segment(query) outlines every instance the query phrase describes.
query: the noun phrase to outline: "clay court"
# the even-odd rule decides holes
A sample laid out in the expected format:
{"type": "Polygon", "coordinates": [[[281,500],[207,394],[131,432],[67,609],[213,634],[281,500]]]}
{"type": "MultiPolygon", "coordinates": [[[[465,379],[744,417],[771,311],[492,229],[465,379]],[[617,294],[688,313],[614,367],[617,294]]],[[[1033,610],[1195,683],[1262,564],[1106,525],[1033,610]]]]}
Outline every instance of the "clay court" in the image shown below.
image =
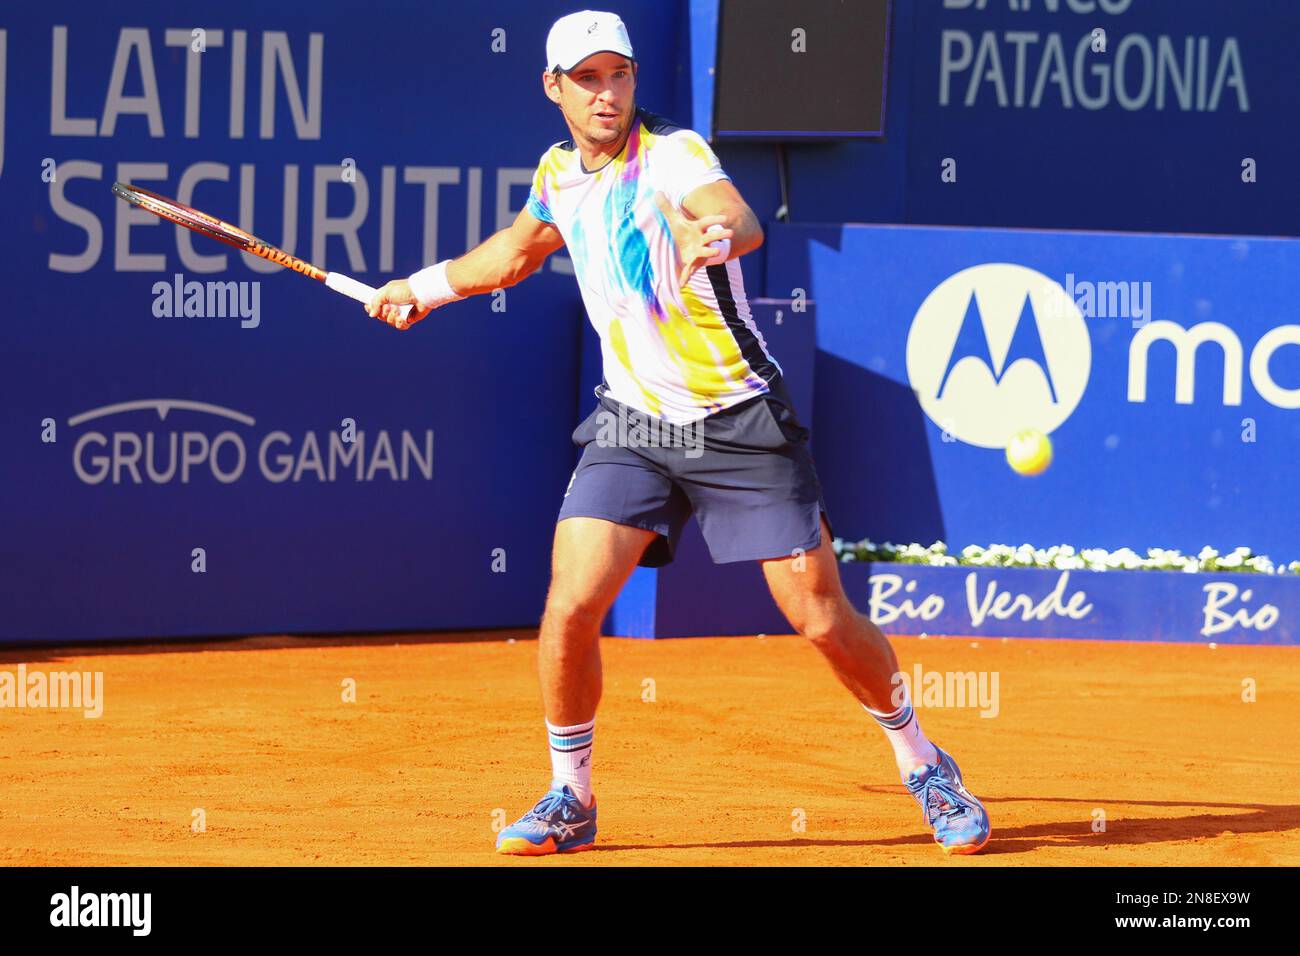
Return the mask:
{"type": "Polygon", "coordinates": [[[0,670],[103,671],[104,716],[52,710],[0,710],[0,860],[11,865],[276,865],[737,866],[1300,865],[1300,761],[1291,745],[1300,722],[1300,663],[1293,648],[1166,645],[975,638],[895,638],[902,669],[998,672],[1000,712],[990,720],[973,708],[917,708],[929,736],[954,754],[992,816],[993,840],[979,857],[944,859],[895,775],[887,743],[811,647],[791,636],[659,641],[604,639],[605,686],[594,755],[601,832],[595,852],[536,860],[494,855],[494,820],[512,821],[537,798],[550,772],[536,680],[534,633],[499,631],[475,634],[348,638],[260,638],[204,643],[4,651],[0,670]],[[1244,679],[1257,682],[1256,702],[1241,699],[1244,679]],[[341,699],[347,678],[356,681],[356,703],[341,699]],[[206,832],[191,832],[194,810],[205,813],[206,832]],[[1104,811],[1106,832],[1094,832],[1095,811],[1104,811]]]}

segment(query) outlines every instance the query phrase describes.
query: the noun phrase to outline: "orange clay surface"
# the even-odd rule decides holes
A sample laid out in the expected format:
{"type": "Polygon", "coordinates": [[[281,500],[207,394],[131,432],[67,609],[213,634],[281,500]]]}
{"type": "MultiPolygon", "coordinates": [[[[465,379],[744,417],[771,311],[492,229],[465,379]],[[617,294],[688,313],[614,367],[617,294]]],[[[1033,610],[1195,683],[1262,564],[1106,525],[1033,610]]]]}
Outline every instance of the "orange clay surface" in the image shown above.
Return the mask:
{"type": "Polygon", "coordinates": [[[800,637],[603,641],[605,680],[595,745],[595,790],[600,802],[599,838],[594,852],[536,860],[494,854],[494,821],[512,821],[540,796],[550,778],[531,632],[397,637],[259,638],[219,642],[0,651],[0,669],[103,671],[106,704],[99,720],[68,711],[0,709],[0,862],[10,865],[450,865],[549,867],[620,865],[805,865],[1072,866],[1300,864],[1300,650],[977,638],[896,638],[902,669],[998,672],[998,716],[982,719],[977,709],[919,709],[923,728],[956,758],[992,816],[993,838],[980,856],[945,858],[926,831],[918,808],[899,783],[886,739],[800,637]],[[1241,699],[1247,677],[1257,684],[1257,702],[1241,699]],[[341,700],[347,678],[356,681],[356,703],[341,700]],[[205,813],[206,833],[190,829],[197,808],[205,813]]]}

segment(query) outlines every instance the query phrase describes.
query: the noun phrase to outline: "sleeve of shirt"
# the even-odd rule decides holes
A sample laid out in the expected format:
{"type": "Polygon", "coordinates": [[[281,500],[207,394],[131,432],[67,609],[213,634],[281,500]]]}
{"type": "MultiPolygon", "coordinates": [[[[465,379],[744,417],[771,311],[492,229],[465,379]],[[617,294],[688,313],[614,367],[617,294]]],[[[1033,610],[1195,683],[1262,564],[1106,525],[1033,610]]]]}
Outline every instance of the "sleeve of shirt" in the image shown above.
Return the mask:
{"type": "Polygon", "coordinates": [[[699,187],[715,182],[732,179],[723,170],[718,158],[703,137],[688,128],[670,133],[662,147],[666,152],[662,183],[664,190],[675,207],[680,207],[686,196],[699,187]]]}
{"type": "Polygon", "coordinates": [[[542,156],[534,175],[532,184],[525,208],[532,216],[540,221],[554,225],[555,221],[548,205],[548,187],[546,182],[547,162],[549,151],[542,156]]]}

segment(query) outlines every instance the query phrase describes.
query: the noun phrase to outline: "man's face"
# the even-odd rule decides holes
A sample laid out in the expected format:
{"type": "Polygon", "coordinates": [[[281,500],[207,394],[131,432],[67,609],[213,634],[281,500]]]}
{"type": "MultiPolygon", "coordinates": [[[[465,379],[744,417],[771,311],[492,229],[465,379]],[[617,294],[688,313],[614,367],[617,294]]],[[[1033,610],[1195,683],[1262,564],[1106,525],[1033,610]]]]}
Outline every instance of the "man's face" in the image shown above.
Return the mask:
{"type": "Polygon", "coordinates": [[[635,65],[621,54],[605,52],[591,55],[566,74],[558,77],[552,76],[547,85],[548,96],[559,105],[571,126],[593,144],[603,145],[619,141],[628,131],[634,113],[635,65]]]}

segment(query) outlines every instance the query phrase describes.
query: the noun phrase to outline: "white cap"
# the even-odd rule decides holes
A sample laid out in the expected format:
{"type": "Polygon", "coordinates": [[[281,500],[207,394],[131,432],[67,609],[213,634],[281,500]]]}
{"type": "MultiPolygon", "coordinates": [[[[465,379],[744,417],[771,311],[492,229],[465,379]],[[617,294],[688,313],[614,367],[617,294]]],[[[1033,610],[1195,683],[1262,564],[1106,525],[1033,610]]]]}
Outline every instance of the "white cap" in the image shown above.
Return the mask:
{"type": "Polygon", "coordinates": [[[554,23],[548,35],[546,46],[547,71],[558,68],[566,73],[591,55],[602,52],[619,53],[633,60],[634,55],[626,28],[620,17],[613,13],[585,10],[562,17],[554,23]]]}

